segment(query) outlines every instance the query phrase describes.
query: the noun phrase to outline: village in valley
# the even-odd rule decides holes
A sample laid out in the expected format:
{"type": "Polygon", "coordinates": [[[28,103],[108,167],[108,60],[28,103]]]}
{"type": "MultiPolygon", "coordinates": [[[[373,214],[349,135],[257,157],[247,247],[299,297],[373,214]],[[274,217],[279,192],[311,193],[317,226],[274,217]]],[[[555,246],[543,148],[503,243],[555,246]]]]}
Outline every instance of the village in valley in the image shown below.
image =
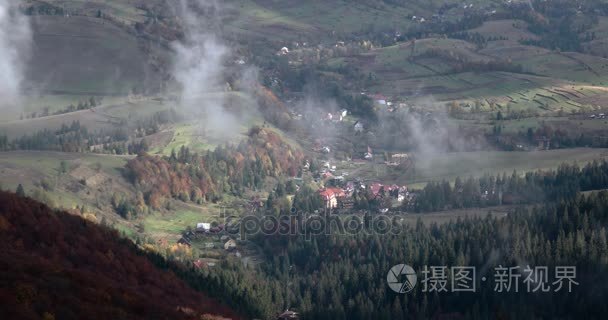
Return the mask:
{"type": "MultiPolygon", "coordinates": [[[[608,186],[608,7],[603,0],[352,0],[297,1],[293,0],[105,0],[77,1],[49,0],[0,1],[0,70],[8,76],[0,78],[0,194],[26,203],[44,216],[41,204],[47,205],[51,218],[35,221],[29,213],[17,216],[27,224],[0,218],[0,237],[22,227],[25,241],[10,234],[10,251],[51,238],[54,248],[41,250],[43,260],[64,249],[70,254],[63,265],[81,272],[71,253],[91,254],[103,267],[127,270],[125,279],[141,284],[152,266],[173,270],[167,277],[184,278],[191,287],[233,304],[247,319],[380,319],[552,318],[555,303],[568,307],[589,318],[579,290],[574,296],[547,295],[544,308],[521,306],[520,296],[510,295],[485,308],[491,290],[471,296],[472,306],[434,295],[399,295],[385,284],[387,267],[410,262],[415,269],[439,260],[485,267],[488,257],[500,256],[507,262],[531,261],[553,265],[581,261],[580,267],[603,271],[608,264],[606,203],[608,186]],[[308,238],[302,222],[330,218],[368,228],[371,218],[386,218],[407,232],[396,234],[364,234],[348,237],[330,226],[328,234],[308,238]],[[59,211],[76,220],[81,234],[99,227],[99,234],[114,238],[145,261],[136,266],[99,240],[99,251],[90,250],[87,237],[60,237],[59,228],[45,232],[44,223],[59,224],[59,211]],[[268,230],[248,229],[247,222],[279,221],[268,230]],[[42,226],[33,231],[23,227],[29,224],[42,226]]],[[[32,319],[73,319],[71,310],[55,310],[36,295],[73,285],[73,273],[66,282],[53,280],[58,273],[45,265],[43,276],[29,275],[7,284],[19,292],[1,293],[17,302],[32,319]]],[[[139,299],[139,295],[107,294],[102,289],[80,294],[94,301],[139,299]]],[[[182,298],[167,310],[202,320],[182,298]]],[[[187,292],[176,284],[168,292],[187,292]]],[[[7,258],[29,258],[8,252],[7,258]]]]}

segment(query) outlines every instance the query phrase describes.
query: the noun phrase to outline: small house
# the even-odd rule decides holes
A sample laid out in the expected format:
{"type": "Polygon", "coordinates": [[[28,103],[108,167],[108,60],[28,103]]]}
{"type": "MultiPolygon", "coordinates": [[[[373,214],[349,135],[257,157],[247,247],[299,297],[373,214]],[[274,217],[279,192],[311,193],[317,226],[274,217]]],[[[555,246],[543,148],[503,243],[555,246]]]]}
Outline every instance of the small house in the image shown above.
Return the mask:
{"type": "Polygon", "coordinates": [[[298,314],[295,312],[288,309],[286,311],[280,314],[277,318],[279,320],[294,320],[298,319],[298,314]]]}
{"type": "Polygon", "coordinates": [[[378,104],[382,105],[386,105],[387,103],[387,97],[381,94],[377,94],[373,96],[373,100],[378,104]]]}
{"type": "Polygon", "coordinates": [[[324,202],[325,203],[325,207],[328,209],[336,208],[338,205],[338,200],[343,198],[347,196],[343,189],[339,188],[325,188],[327,189],[323,189],[319,190],[319,194],[324,202]]]}
{"type": "Polygon", "coordinates": [[[231,251],[236,249],[237,245],[236,241],[233,239],[229,239],[224,245],[224,249],[227,251],[231,251]]]}
{"type": "Polygon", "coordinates": [[[209,223],[197,223],[196,227],[196,231],[199,232],[205,232],[205,233],[209,232],[211,228],[211,224],[209,223]]]}

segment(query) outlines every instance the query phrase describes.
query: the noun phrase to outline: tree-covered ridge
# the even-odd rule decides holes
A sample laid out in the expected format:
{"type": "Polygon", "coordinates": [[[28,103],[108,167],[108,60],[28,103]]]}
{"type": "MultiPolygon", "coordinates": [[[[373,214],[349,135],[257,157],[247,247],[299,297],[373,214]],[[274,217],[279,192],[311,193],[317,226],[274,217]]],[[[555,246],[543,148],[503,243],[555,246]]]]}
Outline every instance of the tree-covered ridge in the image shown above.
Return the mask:
{"type": "Polygon", "coordinates": [[[150,255],[136,248],[131,241],[120,238],[117,232],[64,212],[55,212],[41,203],[4,192],[0,192],[0,301],[0,317],[4,319],[224,319],[216,315],[234,318],[240,318],[238,314],[214,300],[194,290],[167,268],[160,269],[150,255]]]}
{"type": "Polygon", "coordinates": [[[303,152],[287,142],[277,133],[268,129],[256,127],[249,131],[249,138],[237,146],[221,146],[212,151],[202,154],[192,153],[186,146],[166,157],[159,157],[143,154],[128,162],[126,169],[126,174],[129,178],[143,194],[147,204],[155,208],[161,207],[163,198],[169,197],[178,198],[184,201],[200,202],[205,201],[217,201],[226,193],[241,195],[246,188],[260,188],[266,177],[294,176],[298,174],[304,158],[303,152]]]}

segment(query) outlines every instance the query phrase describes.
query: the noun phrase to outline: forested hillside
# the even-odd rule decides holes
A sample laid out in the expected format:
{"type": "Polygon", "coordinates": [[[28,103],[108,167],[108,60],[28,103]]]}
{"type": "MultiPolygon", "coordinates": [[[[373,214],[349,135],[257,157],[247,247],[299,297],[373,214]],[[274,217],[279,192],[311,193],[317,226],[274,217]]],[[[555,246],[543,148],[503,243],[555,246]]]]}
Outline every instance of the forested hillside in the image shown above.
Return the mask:
{"type": "Polygon", "coordinates": [[[403,227],[397,235],[358,234],[345,236],[336,231],[330,236],[325,235],[306,240],[304,236],[264,238],[269,264],[267,271],[277,282],[289,285],[284,294],[277,298],[278,302],[288,306],[297,303],[305,319],[531,319],[601,319],[608,311],[604,298],[608,292],[606,284],[608,268],[608,192],[601,192],[570,200],[527,209],[523,208],[503,218],[490,217],[461,220],[442,225],[424,226],[421,221],[417,225],[403,227]],[[422,274],[423,266],[476,266],[476,292],[450,292],[449,278],[446,292],[423,292],[422,274]],[[400,263],[408,263],[418,272],[418,285],[412,292],[397,295],[387,287],[385,275],[392,266],[400,263]],[[550,290],[533,292],[526,288],[524,268],[528,267],[545,266],[549,269],[550,290]],[[496,292],[495,267],[519,267],[518,293],[513,282],[510,292],[496,292]],[[555,281],[555,266],[576,266],[576,284],[569,293],[566,284],[559,290],[555,281]]]}
{"type": "Polygon", "coordinates": [[[126,173],[129,178],[143,195],[147,204],[154,208],[159,208],[164,198],[178,198],[184,201],[192,201],[200,203],[204,201],[217,201],[225,193],[236,195],[241,195],[246,188],[261,188],[265,177],[296,176],[304,160],[303,152],[286,141],[277,133],[271,130],[255,127],[250,130],[248,140],[236,146],[219,147],[213,151],[202,154],[197,154],[184,147],[177,151],[173,150],[172,155],[165,157],[160,157],[143,154],[132,160],[127,164],[126,173]]]}
{"type": "Polygon", "coordinates": [[[145,253],[135,247],[130,240],[121,239],[117,232],[63,212],[56,212],[41,203],[4,192],[0,192],[0,301],[0,318],[5,319],[205,319],[241,318],[238,314],[215,300],[194,290],[172,272],[158,268],[145,253]]]}

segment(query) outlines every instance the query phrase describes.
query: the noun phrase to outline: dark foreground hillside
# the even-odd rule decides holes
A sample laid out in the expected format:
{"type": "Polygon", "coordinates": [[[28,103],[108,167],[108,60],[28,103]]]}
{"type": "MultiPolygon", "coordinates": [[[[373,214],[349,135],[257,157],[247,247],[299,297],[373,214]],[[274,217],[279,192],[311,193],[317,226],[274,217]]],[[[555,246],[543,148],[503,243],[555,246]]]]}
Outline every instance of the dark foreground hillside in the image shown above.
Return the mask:
{"type": "Polygon", "coordinates": [[[193,289],[171,272],[157,268],[150,260],[129,241],[121,239],[116,232],[99,226],[75,216],[62,212],[55,212],[43,204],[5,192],[0,192],[0,319],[205,319],[240,318],[235,312],[193,289]]]}

